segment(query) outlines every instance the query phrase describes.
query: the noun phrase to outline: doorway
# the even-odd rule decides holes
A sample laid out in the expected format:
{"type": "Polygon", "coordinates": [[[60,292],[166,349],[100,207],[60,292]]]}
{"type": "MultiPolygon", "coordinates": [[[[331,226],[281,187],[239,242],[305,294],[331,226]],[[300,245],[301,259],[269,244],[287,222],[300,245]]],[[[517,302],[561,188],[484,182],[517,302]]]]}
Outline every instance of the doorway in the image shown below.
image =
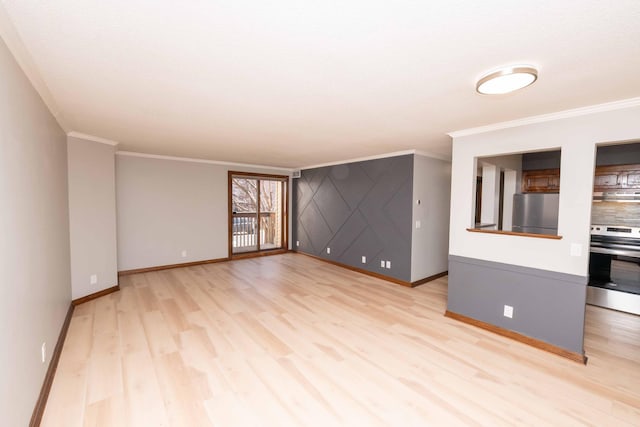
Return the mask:
{"type": "Polygon", "coordinates": [[[268,252],[279,252],[287,249],[287,236],[288,176],[244,173],[230,171],[228,175],[229,183],[229,257],[234,257],[258,255],[262,255],[268,252]]]}

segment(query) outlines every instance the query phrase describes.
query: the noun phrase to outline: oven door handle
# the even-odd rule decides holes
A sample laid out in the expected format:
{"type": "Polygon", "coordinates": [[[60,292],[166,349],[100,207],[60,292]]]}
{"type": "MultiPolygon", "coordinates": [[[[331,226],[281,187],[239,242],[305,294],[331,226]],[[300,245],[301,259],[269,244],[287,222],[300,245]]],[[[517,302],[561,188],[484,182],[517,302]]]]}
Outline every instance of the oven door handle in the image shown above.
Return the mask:
{"type": "Polygon", "coordinates": [[[619,249],[615,249],[593,246],[590,247],[590,252],[595,253],[615,255],[633,257],[640,257],[640,251],[635,250],[619,249]]]}

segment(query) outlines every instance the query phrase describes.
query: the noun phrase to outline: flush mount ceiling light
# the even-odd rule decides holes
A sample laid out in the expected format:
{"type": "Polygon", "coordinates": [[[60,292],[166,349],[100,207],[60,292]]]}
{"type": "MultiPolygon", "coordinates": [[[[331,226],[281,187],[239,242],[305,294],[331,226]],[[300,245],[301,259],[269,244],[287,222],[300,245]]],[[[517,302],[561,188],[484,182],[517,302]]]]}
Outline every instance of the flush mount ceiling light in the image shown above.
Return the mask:
{"type": "Polygon", "coordinates": [[[518,65],[514,66],[504,67],[496,71],[491,72],[480,78],[476,85],[476,89],[478,93],[491,95],[498,94],[506,94],[530,85],[536,81],[538,73],[535,67],[527,65],[518,65]]]}

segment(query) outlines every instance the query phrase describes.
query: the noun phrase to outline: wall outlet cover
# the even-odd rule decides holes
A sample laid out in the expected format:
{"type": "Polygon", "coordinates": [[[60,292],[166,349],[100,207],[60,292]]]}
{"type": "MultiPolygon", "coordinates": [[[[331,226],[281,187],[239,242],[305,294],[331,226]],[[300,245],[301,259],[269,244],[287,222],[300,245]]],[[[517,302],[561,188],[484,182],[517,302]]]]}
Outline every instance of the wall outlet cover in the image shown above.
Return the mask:
{"type": "Polygon", "coordinates": [[[386,261],[386,268],[389,269],[391,268],[391,263],[390,261],[386,261]]]}
{"type": "Polygon", "coordinates": [[[296,241],[296,246],[300,246],[300,242],[298,241],[296,241]]]}
{"type": "Polygon", "coordinates": [[[366,264],[366,256],[362,256],[362,263],[365,264],[366,264]]]}
{"type": "Polygon", "coordinates": [[[97,284],[98,281],[97,276],[96,274],[92,274],[90,277],[90,284],[93,285],[97,284]]]}
{"type": "Polygon", "coordinates": [[[415,225],[416,229],[420,229],[421,227],[421,221],[419,220],[417,220],[415,225]]]}
{"type": "Polygon", "coordinates": [[[380,264],[381,262],[381,267],[384,268],[385,268],[385,261],[383,260],[381,260],[380,264]]]}
{"type": "Polygon", "coordinates": [[[43,342],[41,346],[41,359],[42,363],[45,363],[46,359],[46,342],[43,342]]]}
{"type": "Polygon", "coordinates": [[[328,255],[329,254],[330,254],[331,251],[329,247],[328,246],[326,251],[328,255]]]}
{"type": "Polygon", "coordinates": [[[513,318],[513,307],[508,305],[504,305],[504,311],[503,313],[504,317],[511,318],[513,318]]]}
{"type": "Polygon", "coordinates": [[[181,252],[181,256],[182,258],[186,258],[187,256],[187,252],[186,250],[182,250],[181,252]]]}

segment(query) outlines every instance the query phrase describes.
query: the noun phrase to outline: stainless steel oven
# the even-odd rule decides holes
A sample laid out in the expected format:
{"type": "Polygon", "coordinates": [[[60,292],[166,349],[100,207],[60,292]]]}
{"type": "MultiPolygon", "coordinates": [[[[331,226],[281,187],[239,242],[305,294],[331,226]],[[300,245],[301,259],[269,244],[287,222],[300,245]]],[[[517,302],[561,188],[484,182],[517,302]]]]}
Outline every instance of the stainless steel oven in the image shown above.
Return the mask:
{"type": "Polygon", "coordinates": [[[589,270],[589,286],[587,290],[587,303],[636,314],[640,314],[640,228],[624,226],[608,225],[592,225],[589,270]]]}

